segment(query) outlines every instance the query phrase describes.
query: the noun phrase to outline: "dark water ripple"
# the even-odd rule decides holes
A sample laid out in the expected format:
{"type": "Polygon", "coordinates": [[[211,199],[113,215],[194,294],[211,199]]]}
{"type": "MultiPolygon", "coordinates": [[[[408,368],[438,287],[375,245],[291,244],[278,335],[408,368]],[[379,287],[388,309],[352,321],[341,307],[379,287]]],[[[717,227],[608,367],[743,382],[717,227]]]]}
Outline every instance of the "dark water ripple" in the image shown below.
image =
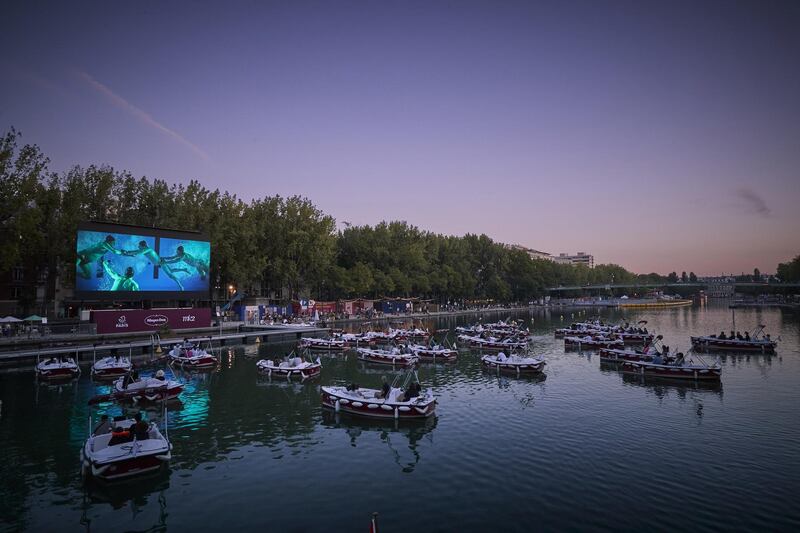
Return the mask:
{"type": "MultiPolygon", "coordinates": [[[[464,350],[457,364],[422,365],[418,375],[439,397],[438,417],[421,424],[376,423],[323,412],[319,402],[319,384],[355,382],[376,388],[388,369],[366,365],[351,355],[323,356],[323,374],[318,384],[298,384],[256,376],[255,359],[284,352],[289,346],[269,345],[224,348],[220,371],[203,375],[177,375],[188,383],[180,401],[170,404],[167,415],[175,451],[170,471],[151,478],[114,486],[83,485],[78,475],[78,452],[86,435],[87,398],[107,390],[85,379],[59,387],[37,387],[29,373],[0,374],[0,444],[5,454],[0,466],[0,522],[5,530],[79,530],[226,529],[284,531],[365,530],[372,510],[381,512],[382,531],[681,530],[797,530],[800,526],[800,506],[796,505],[800,475],[798,385],[800,381],[800,321],[779,311],[737,311],[738,329],[751,329],[759,321],[782,340],[778,356],[722,356],[723,385],[714,387],[643,381],[602,366],[595,352],[566,352],[551,330],[588,315],[582,311],[522,314],[531,326],[535,351],[548,359],[544,379],[506,377],[483,372],[478,355],[464,350]]],[[[649,328],[663,333],[669,346],[688,349],[688,335],[731,328],[731,313],[724,307],[626,313],[627,320],[647,319],[649,328]]],[[[462,317],[427,324],[437,329],[470,321],[462,317]]],[[[614,321],[623,315],[613,311],[606,317],[614,321]]],[[[111,404],[99,408],[115,413],[111,404]]]]}

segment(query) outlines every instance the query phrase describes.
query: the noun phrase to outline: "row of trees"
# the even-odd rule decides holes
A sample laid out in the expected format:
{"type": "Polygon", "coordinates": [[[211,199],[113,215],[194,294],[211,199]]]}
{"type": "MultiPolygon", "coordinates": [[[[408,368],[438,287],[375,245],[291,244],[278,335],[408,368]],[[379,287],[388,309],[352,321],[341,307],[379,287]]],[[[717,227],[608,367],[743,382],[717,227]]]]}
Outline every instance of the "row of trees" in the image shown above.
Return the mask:
{"type": "Polygon", "coordinates": [[[780,263],[777,268],[777,276],[781,281],[791,283],[796,283],[800,282],[800,255],[797,255],[794,259],[785,263],[780,263]]]}
{"type": "MultiPolygon", "coordinates": [[[[3,244],[0,259],[0,274],[21,264],[26,272],[48,282],[48,299],[52,299],[57,275],[65,286],[74,282],[75,235],[78,221],[92,220],[181,229],[198,229],[210,237],[212,244],[211,279],[216,287],[236,286],[249,294],[263,294],[288,289],[288,296],[332,299],[345,297],[422,296],[444,301],[455,299],[484,299],[525,301],[545,294],[546,287],[635,282],[658,283],[678,280],[674,272],[666,278],[655,273],[638,276],[617,265],[598,265],[593,269],[532,259],[524,252],[508,248],[484,235],[446,236],[423,231],[405,222],[382,222],[374,226],[353,226],[337,232],[335,221],[305,198],[270,196],[245,202],[231,193],[207,189],[195,180],[186,185],[170,185],[159,179],[138,178],[107,166],[75,167],[61,174],[48,171],[48,160],[35,145],[19,146],[20,135],[13,130],[0,138],[0,226],[3,244]]],[[[696,280],[695,275],[683,273],[683,280],[696,280]]]]}

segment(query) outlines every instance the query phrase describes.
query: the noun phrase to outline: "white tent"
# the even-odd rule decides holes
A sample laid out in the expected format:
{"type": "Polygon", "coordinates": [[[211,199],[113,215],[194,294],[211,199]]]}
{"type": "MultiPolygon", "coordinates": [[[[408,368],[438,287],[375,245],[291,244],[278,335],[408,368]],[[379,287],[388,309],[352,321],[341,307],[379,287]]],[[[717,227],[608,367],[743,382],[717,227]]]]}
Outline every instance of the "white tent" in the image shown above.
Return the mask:
{"type": "Polygon", "coordinates": [[[12,316],[7,316],[3,318],[0,318],[0,323],[13,323],[22,322],[22,320],[14,317],[12,316]]]}

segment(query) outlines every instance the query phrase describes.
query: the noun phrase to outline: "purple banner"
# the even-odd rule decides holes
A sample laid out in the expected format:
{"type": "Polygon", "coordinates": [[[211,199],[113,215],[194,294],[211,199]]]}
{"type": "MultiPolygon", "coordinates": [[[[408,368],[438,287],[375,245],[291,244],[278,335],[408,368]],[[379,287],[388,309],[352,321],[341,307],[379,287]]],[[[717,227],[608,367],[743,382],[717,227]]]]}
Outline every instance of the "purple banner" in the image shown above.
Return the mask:
{"type": "Polygon", "coordinates": [[[181,309],[169,308],[171,309],[129,310],[106,310],[92,311],[92,320],[97,326],[97,334],[157,331],[164,327],[174,330],[196,328],[206,328],[211,326],[211,308],[191,308],[181,309]]]}

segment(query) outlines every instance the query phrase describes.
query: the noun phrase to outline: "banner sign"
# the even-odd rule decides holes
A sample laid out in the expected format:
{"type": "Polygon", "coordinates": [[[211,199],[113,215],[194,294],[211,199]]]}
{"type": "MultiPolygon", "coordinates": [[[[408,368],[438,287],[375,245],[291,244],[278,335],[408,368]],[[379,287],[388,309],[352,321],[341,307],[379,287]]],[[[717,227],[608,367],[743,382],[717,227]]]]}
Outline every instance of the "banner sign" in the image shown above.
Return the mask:
{"type": "Polygon", "coordinates": [[[211,308],[189,308],[183,309],[169,308],[171,309],[102,310],[92,311],[92,320],[97,326],[97,333],[101,334],[116,333],[155,332],[165,327],[174,330],[197,328],[208,328],[211,324],[211,308]]]}

